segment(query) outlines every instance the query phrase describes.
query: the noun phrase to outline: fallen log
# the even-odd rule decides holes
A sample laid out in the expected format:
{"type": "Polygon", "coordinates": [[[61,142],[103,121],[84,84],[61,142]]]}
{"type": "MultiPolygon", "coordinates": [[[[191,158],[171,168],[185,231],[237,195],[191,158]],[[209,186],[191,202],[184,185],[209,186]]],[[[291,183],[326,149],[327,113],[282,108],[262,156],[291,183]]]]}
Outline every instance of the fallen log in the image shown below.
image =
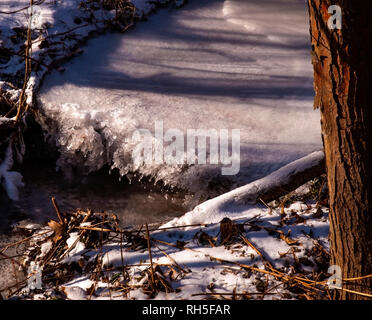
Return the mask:
{"type": "Polygon", "coordinates": [[[290,163],[265,177],[240,188],[236,189],[236,194],[234,197],[236,203],[249,204],[257,203],[261,200],[266,202],[270,202],[296,189],[307,182],[325,173],[324,155],[323,151],[317,151],[290,163]]]}
{"type": "Polygon", "coordinates": [[[289,193],[309,181],[319,176],[325,172],[324,155],[323,151],[317,151],[290,163],[265,177],[209,200],[197,206],[191,211],[180,218],[176,218],[165,225],[164,228],[181,224],[204,223],[215,223],[221,221],[222,217],[235,215],[235,216],[262,201],[269,202],[289,193]]]}

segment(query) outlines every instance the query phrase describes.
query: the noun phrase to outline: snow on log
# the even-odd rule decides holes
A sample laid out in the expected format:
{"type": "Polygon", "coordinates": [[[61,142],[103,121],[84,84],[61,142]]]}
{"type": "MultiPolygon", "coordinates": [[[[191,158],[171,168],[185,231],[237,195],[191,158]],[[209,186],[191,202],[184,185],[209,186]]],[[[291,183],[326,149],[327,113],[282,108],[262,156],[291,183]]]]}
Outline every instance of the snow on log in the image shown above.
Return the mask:
{"type": "Polygon", "coordinates": [[[242,215],[254,207],[261,200],[269,202],[294,190],[305,183],[321,175],[325,171],[323,151],[317,151],[290,163],[265,177],[209,200],[197,206],[191,211],[179,218],[175,218],[164,226],[185,225],[199,223],[216,223],[226,216],[233,217],[237,217],[242,215]]]}

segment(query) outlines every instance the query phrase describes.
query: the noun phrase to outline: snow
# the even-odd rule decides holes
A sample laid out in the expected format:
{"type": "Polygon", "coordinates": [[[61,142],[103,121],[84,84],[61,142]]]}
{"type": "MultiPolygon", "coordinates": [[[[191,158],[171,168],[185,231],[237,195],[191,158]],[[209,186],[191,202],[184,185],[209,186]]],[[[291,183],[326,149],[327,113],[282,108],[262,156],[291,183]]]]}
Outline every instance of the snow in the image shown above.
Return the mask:
{"type": "Polygon", "coordinates": [[[66,286],[68,287],[64,287],[64,291],[71,301],[72,300],[84,300],[87,298],[86,291],[83,289],[79,287],[75,286],[66,286]]]}
{"type": "MultiPolygon", "coordinates": [[[[102,31],[106,29],[105,23],[109,21],[115,17],[114,10],[109,11],[94,7],[94,4],[78,0],[50,1],[40,1],[34,2],[34,6],[30,9],[29,4],[29,0],[20,0],[14,1],[0,0],[1,9],[0,12],[0,27],[1,33],[0,44],[0,48],[4,47],[16,53],[24,43],[24,38],[23,40],[16,37],[17,33],[15,29],[26,29],[30,23],[32,30],[32,58],[36,61],[42,62],[38,69],[31,73],[30,83],[27,89],[28,97],[32,96],[37,89],[44,75],[52,64],[61,59],[78,53],[77,45],[94,31],[102,31]],[[47,40],[47,45],[41,46],[42,40],[47,40]],[[80,18],[83,22],[76,23],[76,18],[80,18]],[[56,53],[51,56],[50,52],[56,53]],[[91,23],[86,23],[86,21],[91,21],[91,23]],[[32,18],[30,18],[32,12],[32,18]]],[[[0,65],[1,76],[0,87],[5,87],[8,78],[14,81],[15,74],[23,72],[24,66],[23,57],[13,53],[8,61],[2,61],[0,65]]],[[[140,16],[148,14],[156,7],[156,1],[143,0],[133,0],[132,3],[136,6],[137,12],[140,16]]],[[[167,0],[158,0],[157,2],[163,3],[167,2],[167,0]]],[[[8,90],[6,91],[12,92],[15,90],[8,90]]]]}
{"type": "MultiPolygon", "coordinates": [[[[20,30],[26,30],[30,22],[33,31],[32,38],[33,42],[32,47],[32,58],[36,61],[42,62],[37,71],[32,71],[26,90],[27,103],[31,104],[35,93],[43,76],[48,70],[47,66],[71,53],[74,46],[76,46],[78,39],[65,41],[63,45],[55,46],[59,49],[54,57],[45,54],[46,50],[40,46],[41,40],[50,36],[64,32],[76,26],[73,20],[76,16],[84,14],[81,9],[79,13],[78,5],[79,1],[73,0],[69,0],[61,2],[36,2],[32,9],[29,8],[29,1],[25,0],[17,1],[9,1],[1,0],[1,11],[0,18],[1,36],[0,47],[8,48],[13,52],[18,52],[24,43],[24,39],[20,39],[15,31],[16,27],[20,30]],[[6,14],[6,12],[19,11],[11,14],[6,14]],[[32,19],[29,18],[32,12],[32,19]]],[[[24,70],[24,61],[23,57],[16,54],[12,54],[9,60],[0,65],[1,77],[0,88],[12,94],[15,99],[20,90],[14,89],[9,89],[5,86],[7,81],[12,82],[17,75],[21,77],[24,70]]],[[[76,34],[79,39],[86,37],[89,32],[103,27],[99,22],[97,26],[91,25],[81,29],[76,29],[76,34]]],[[[104,14],[96,19],[106,19],[104,11],[99,12],[104,14]]],[[[63,41],[62,36],[58,39],[63,41]]],[[[58,37],[53,40],[57,41],[58,37]]]]}
{"type": "MultiPolygon", "coordinates": [[[[160,230],[151,232],[151,238],[153,239],[152,254],[153,265],[163,266],[171,264],[177,270],[175,263],[185,271],[171,282],[174,292],[158,292],[153,299],[179,300],[184,299],[190,300],[206,298],[196,294],[217,292],[231,294],[234,290],[238,292],[257,293],[257,284],[261,281],[267,284],[268,288],[279,287],[263,298],[268,299],[284,299],[283,293],[287,291],[281,286],[279,281],[270,276],[257,272],[250,272],[239,265],[251,266],[264,271],[265,262],[250,246],[238,241],[230,245],[220,245],[218,240],[216,246],[212,246],[200,243],[196,236],[201,230],[213,238],[218,238],[219,228],[219,223],[212,223],[204,227],[179,228],[172,230],[160,230]],[[186,244],[183,250],[164,245],[164,241],[170,243],[181,241],[186,244]],[[215,259],[221,259],[226,262],[219,262],[215,259]]],[[[285,209],[285,214],[290,215],[294,210],[303,218],[305,222],[280,224],[281,218],[279,213],[273,212],[270,216],[267,209],[257,206],[246,212],[244,216],[239,219],[233,219],[237,223],[246,223],[252,221],[262,229],[252,229],[245,227],[244,236],[264,255],[264,259],[271,263],[273,267],[291,275],[291,267],[295,260],[300,261],[307,260],[301,268],[310,275],[318,270],[316,258],[309,253],[316,243],[320,243],[325,250],[329,250],[328,237],[329,227],[326,208],[322,208],[325,217],[319,219],[312,216],[317,209],[315,205],[306,205],[298,200],[285,209]],[[298,242],[293,245],[274,235],[270,234],[269,229],[279,230],[298,242]]],[[[71,280],[63,284],[62,288],[68,299],[98,299],[149,299],[148,295],[144,293],[141,287],[147,280],[148,275],[144,275],[144,271],[149,268],[149,258],[147,248],[133,251],[124,247],[123,252],[119,243],[113,240],[101,249],[90,249],[90,260],[102,253],[102,266],[103,270],[122,266],[122,256],[127,270],[130,276],[130,284],[132,288],[127,296],[115,290],[111,291],[109,282],[95,281],[87,275],[77,275],[71,280]],[[95,294],[89,297],[86,290],[95,285],[95,294]]],[[[105,272],[109,279],[117,275],[118,271],[105,272]]],[[[78,261],[82,256],[77,253],[72,257],[74,261],[78,261]]],[[[285,297],[285,299],[296,298],[294,294],[285,297]]]]}
{"type": "MultiPolygon", "coordinates": [[[[69,251],[69,256],[72,256],[84,250],[85,248],[85,244],[78,240],[80,239],[78,233],[76,232],[73,233],[71,233],[69,237],[66,241],[69,251]]],[[[73,260],[69,260],[67,261],[71,261],[73,260]]]]}
{"type": "Polygon", "coordinates": [[[214,196],[267,175],[280,167],[321,147],[319,111],[313,109],[313,81],[309,50],[308,23],[306,1],[221,1],[215,0],[191,1],[181,9],[163,9],[125,34],[111,34],[94,39],[88,43],[83,54],[67,64],[63,73],[54,71],[46,79],[39,95],[40,120],[49,137],[58,147],[61,153],[58,166],[65,170],[75,165],[83,174],[95,171],[107,164],[129,178],[134,171],[137,180],[145,176],[171,187],[176,187],[198,194],[214,196]],[[185,133],[187,129],[241,129],[241,170],[237,176],[221,176],[221,165],[172,165],[161,163],[136,165],[131,159],[136,143],[133,134],[137,129],[147,129],[154,133],[154,121],[163,121],[165,130],[175,127],[185,133]],[[286,11],[285,17],[279,14],[286,11]]]}
{"type": "MultiPolygon", "coordinates": [[[[286,179],[289,175],[313,166],[324,158],[323,152],[318,151],[287,165],[264,178],[203,203],[182,217],[174,219],[151,233],[151,238],[155,244],[152,248],[152,262],[156,265],[178,264],[186,273],[171,282],[175,292],[159,292],[153,299],[181,300],[203,299],[202,294],[217,292],[221,293],[244,292],[257,294],[257,287],[260,282],[265,284],[271,293],[264,296],[264,299],[289,299],[297,297],[282,288],[282,284],[276,279],[259,272],[250,273],[240,265],[253,267],[265,271],[265,260],[277,269],[291,275],[294,264],[300,264],[303,271],[309,275],[319,270],[319,259],[311,253],[318,244],[329,252],[328,236],[329,232],[328,209],[315,204],[296,201],[291,204],[280,213],[255,203],[240,199],[242,195],[257,194],[257,190],[269,188],[286,179]],[[197,238],[201,231],[213,239],[219,239],[219,224],[225,216],[237,223],[254,224],[255,228],[244,227],[243,235],[262,254],[263,258],[251,247],[240,242],[225,246],[218,244],[212,246],[204,244],[197,238]],[[165,243],[175,243],[179,241],[185,244],[185,249],[170,247],[165,243]],[[319,209],[322,213],[322,217],[314,215],[319,209]],[[200,227],[190,226],[190,224],[200,224],[200,227]]],[[[107,283],[96,284],[96,295],[89,299],[149,299],[140,287],[147,281],[144,271],[150,266],[147,249],[136,251],[124,249],[114,241],[105,245],[103,249],[102,265],[104,269],[120,267],[124,261],[131,278],[130,284],[133,288],[126,297],[116,292],[111,292],[107,283]]],[[[69,299],[86,299],[85,293],[77,288],[88,289],[95,283],[84,276],[71,281],[63,286],[71,287],[71,291],[64,291],[69,299]],[[83,292],[78,296],[76,292],[83,292]]],[[[304,194],[309,188],[309,182],[296,190],[297,194],[304,194]]]]}
{"type": "MultiPolygon", "coordinates": [[[[115,17],[115,10],[110,11],[94,8],[95,4],[91,2],[85,3],[79,0],[51,1],[42,1],[34,2],[34,6],[30,8],[28,0],[9,1],[0,0],[0,49],[1,53],[0,66],[0,90],[1,94],[7,95],[10,100],[14,102],[18,101],[21,90],[18,82],[23,79],[24,67],[24,59],[22,55],[17,54],[25,43],[25,38],[21,36],[30,24],[32,31],[32,58],[34,62],[38,62],[37,67],[33,68],[25,90],[26,102],[30,107],[33,103],[34,95],[37,91],[44,76],[55,66],[60,72],[64,67],[58,67],[58,63],[69,57],[79,54],[81,50],[78,46],[82,40],[86,39],[94,32],[101,32],[107,29],[106,24],[115,17]],[[76,17],[84,22],[91,21],[90,23],[77,23],[76,17]]],[[[22,186],[20,173],[9,171],[11,167],[4,169],[9,164],[10,156],[7,154],[0,176],[11,200],[19,200],[18,187],[22,186]]],[[[156,2],[149,1],[133,0],[138,16],[148,15],[156,6],[156,2]]],[[[11,120],[0,117],[0,124],[11,120]]],[[[158,0],[159,3],[164,3],[168,0],[158,0]]],[[[83,147],[83,143],[75,147],[83,147]]],[[[13,158],[10,163],[13,164],[13,158]]]]}
{"type": "Polygon", "coordinates": [[[50,241],[48,242],[46,242],[41,245],[41,252],[40,256],[43,257],[49,252],[52,247],[52,242],[50,241]]]}
{"type": "MultiPolygon", "coordinates": [[[[241,202],[239,198],[244,194],[255,193],[259,189],[272,187],[289,175],[307,169],[324,158],[323,152],[315,152],[274,172],[268,176],[224,195],[217,197],[199,205],[195,210],[160,227],[150,230],[152,262],[162,270],[165,278],[171,285],[172,291],[165,292],[159,291],[151,299],[186,300],[207,298],[199,294],[227,293],[231,296],[232,292],[245,293],[254,298],[262,299],[299,299],[300,297],[286,287],[283,282],[272,276],[267,274],[267,263],[290,277],[300,273],[301,277],[311,277],[314,273],[323,271],[328,260],[329,245],[328,238],[329,230],[328,209],[311,200],[305,202],[297,200],[278,210],[274,208],[270,210],[265,206],[254,203],[241,202]],[[220,223],[225,216],[244,227],[238,239],[229,244],[222,243],[220,223]],[[213,240],[215,244],[207,243],[201,239],[203,234],[213,240]],[[266,295],[258,292],[261,285],[266,287],[266,295]],[[319,246],[325,251],[319,256],[319,246]],[[199,226],[191,225],[199,222],[199,226]],[[169,270],[175,273],[170,275],[169,270]]],[[[144,289],[149,280],[149,271],[150,261],[147,246],[134,248],[131,238],[112,236],[101,247],[93,246],[87,247],[81,242],[77,232],[71,232],[66,242],[66,252],[61,255],[60,266],[61,270],[76,262],[85,266],[95,261],[99,261],[98,270],[103,270],[104,277],[98,278],[92,277],[92,270],[81,273],[74,273],[72,279],[61,282],[59,288],[45,283],[42,293],[36,296],[26,296],[33,299],[53,299],[60,289],[67,298],[73,300],[98,299],[150,299],[144,289]],[[123,263],[130,277],[127,284],[122,274],[123,263]],[[124,285],[117,287],[114,279],[119,279],[124,285]],[[127,293],[123,292],[124,288],[131,288],[127,293]]],[[[38,259],[50,249],[50,235],[49,233],[42,247],[38,259]]],[[[297,192],[304,194],[309,187],[309,183],[298,188],[297,192]]],[[[141,231],[126,229],[131,235],[140,234],[141,231]]],[[[44,229],[38,229],[39,234],[43,234],[44,229]]],[[[82,223],[87,227],[91,224],[82,223]]]]}

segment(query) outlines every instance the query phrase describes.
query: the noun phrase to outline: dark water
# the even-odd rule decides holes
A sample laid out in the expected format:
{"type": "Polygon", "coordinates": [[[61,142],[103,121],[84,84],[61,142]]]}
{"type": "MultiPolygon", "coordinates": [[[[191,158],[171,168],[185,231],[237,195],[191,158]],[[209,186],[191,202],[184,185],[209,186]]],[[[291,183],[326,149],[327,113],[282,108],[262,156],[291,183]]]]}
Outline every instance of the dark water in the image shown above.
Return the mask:
{"type": "MultiPolygon", "coordinates": [[[[28,220],[35,223],[43,224],[52,219],[58,220],[51,200],[52,196],[56,198],[60,210],[64,212],[73,211],[79,208],[84,209],[89,208],[97,212],[107,212],[117,214],[123,226],[134,225],[149,223],[165,222],[174,217],[179,216],[188,211],[189,207],[185,204],[188,197],[180,193],[171,193],[147,183],[138,183],[131,184],[125,179],[120,181],[117,175],[109,175],[108,170],[103,170],[85,177],[75,177],[72,182],[65,179],[63,174],[56,172],[53,166],[40,163],[36,165],[29,165],[22,168],[21,172],[24,178],[25,187],[20,190],[20,200],[15,202],[10,201],[1,189],[0,192],[0,249],[9,244],[20,240],[21,236],[12,231],[12,225],[22,220],[28,220]]],[[[10,260],[0,255],[0,291],[17,282],[24,277],[23,273],[13,266],[10,260]]],[[[22,250],[12,247],[5,252],[9,256],[17,256],[22,250]]],[[[1,291],[0,295],[5,297],[7,291],[1,291]]]]}
{"type": "Polygon", "coordinates": [[[184,214],[189,208],[185,203],[185,195],[178,193],[168,193],[150,185],[137,183],[131,184],[127,181],[119,181],[118,175],[110,175],[107,170],[82,177],[76,177],[73,182],[67,182],[62,173],[57,173],[53,167],[42,165],[37,166],[33,165],[22,169],[22,174],[24,178],[25,187],[20,190],[20,201],[10,202],[3,192],[0,198],[0,232],[9,231],[11,224],[19,220],[28,219],[37,223],[44,223],[51,219],[56,219],[56,214],[50,198],[55,197],[61,211],[72,211],[77,208],[84,209],[88,208],[98,212],[104,211],[117,214],[123,226],[146,223],[164,222],[174,217],[184,214]]]}

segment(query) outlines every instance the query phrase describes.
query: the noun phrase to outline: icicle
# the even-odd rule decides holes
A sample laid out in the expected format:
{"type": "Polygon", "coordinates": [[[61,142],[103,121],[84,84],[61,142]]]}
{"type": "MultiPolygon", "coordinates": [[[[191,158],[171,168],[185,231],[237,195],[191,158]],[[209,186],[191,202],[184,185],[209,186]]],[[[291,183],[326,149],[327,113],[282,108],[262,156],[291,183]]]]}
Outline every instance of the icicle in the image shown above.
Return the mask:
{"type": "Polygon", "coordinates": [[[23,178],[21,174],[17,172],[13,171],[9,171],[13,165],[13,155],[12,148],[11,144],[9,144],[3,161],[0,165],[0,179],[4,188],[7,193],[9,198],[15,201],[19,199],[19,193],[18,188],[24,186],[22,179],[23,178]]]}

